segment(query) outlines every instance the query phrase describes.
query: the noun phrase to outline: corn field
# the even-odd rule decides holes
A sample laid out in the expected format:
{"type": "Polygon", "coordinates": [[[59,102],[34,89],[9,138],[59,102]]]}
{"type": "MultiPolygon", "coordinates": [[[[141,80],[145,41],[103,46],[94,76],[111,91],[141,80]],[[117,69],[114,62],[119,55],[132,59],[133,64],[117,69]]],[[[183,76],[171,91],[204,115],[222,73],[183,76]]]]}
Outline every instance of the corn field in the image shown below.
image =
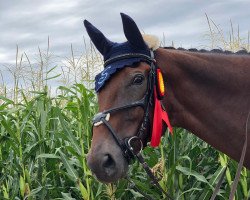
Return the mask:
{"type": "MultiPolygon", "coordinates": [[[[125,179],[113,184],[104,184],[97,181],[86,165],[86,157],[90,147],[91,139],[91,119],[98,109],[96,95],[92,88],[94,75],[101,69],[102,65],[101,59],[92,46],[80,56],[75,55],[72,44],[70,48],[71,55],[63,61],[63,66],[55,65],[53,56],[49,50],[49,38],[48,47],[45,51],[38,49],[37,63],[33,63],[25,53],[20,53],[18,47],[15,67],[8,67],[8,71],[12,74],[13,82],[11,88],[5,83],[3,74],[0,86],[0,200],[34,200],[42,199],[87,200],[144,199],[141,195],[133,189],[132,185],[125,179]],[[60,85],[54,91],[49,84],[56,79],[60,81],[60,85]]],[[[175,199],[208,200],[226,167],[226,174],[216,199],[228,199],[238,164],[223,154],[217,151],[201,140],[185,130],[180,128],[175,128],[173,136],[166,132],[160,147],[154,149],[147,146],[143,152],[146,160],[160,181],[160,185],[175,199]]],[[[236,50],[243,47],[249,50],[249,33],[245,44],[236,31],[232,31],[228,40],[223,36],[223,32],[207,17],[209,26],[211,43],[213,48],[217,41],[221,42],[224,49],[236,50]]],[[[164,199],[164,195],[154,187],[140,165],[136,160],[130,167],[128,174],[140,189],[156,199],[164,199]]],[[[250,171],[243,167],[234,200],[246,200],[250,198],[250,171]]]]}

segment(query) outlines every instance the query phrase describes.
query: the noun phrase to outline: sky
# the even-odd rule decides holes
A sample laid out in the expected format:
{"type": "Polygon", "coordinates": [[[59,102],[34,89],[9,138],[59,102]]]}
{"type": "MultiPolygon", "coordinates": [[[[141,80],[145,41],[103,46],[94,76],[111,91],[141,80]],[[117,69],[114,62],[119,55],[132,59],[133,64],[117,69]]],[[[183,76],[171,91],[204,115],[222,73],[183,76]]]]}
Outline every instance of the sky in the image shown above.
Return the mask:
{"type": "Polygon", "coordinates": [[[201,48],[205,47],[209,48],[210,43],[207,35],[209,31],[205,13],[218,25],[226,32],[230,30],[230,19],[237,27],[239,24],[241,34],[245,36],[250,29],[250,11],[250,0],[223,0],[225,1],[214,0],[112,0],[99,1],[95,0],[0,0],[0,68],[2,63],[14,63],[16,54],[16,46],[19,46],[19,52],[25,52],[29,55],[38,54],[38,46],[44,51],[47,46],[47,38],[50,37],[50,51],[61,58],[70,55],[70,45],[72,44],[76,53],[81,54],[84,49],[84,39],[89,40],[85,29],[83,25],[83,20],[87,19],[97,27],[111,40],[117,42],[126,41],[123,33],[120,12],[124,12],[133,18],[142,32],[155,35],[162,39],[164,34],[165,45],[170,46],[173,41],[176,47],[193,48],[201,48]]]}

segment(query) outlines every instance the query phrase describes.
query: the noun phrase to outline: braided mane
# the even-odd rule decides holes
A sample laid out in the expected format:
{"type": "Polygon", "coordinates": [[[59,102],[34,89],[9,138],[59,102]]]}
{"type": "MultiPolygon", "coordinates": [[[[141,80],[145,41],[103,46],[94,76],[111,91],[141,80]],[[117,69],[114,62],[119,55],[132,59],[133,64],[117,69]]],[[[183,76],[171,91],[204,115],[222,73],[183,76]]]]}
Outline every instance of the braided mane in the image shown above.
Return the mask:
{"type": "Polygon", "coordinates": [[[228,51],[229,50],[215,49],[209,50],[203,49],[199,49],[193,48],[187,49],[179,47],[180,48],[168,47],[162,47],[165,49],[177,50],[186,51],[192,52],[207,53],[216,53],[227,54],[234,55],[232,54],[243,55],[250,55],[250,52],[249,52],[245,49],[240,50],[236,52],[228,51]]]}
{"type": "MultiPolygon", "coordinates": [[[[165,49],[177,50],[193,52],[206,53],[217,53],[221,54],[236,55],[250,55],[250,52],[249,52],[245,49],[244,48],[236,52],[228,51],[229,50],[215,49],[209,50],[203,49],[189,48],[191,49],[180,48],[182,47],[176,48],[172,47],[168,46],[170,47],[162,47],[165,49]]],[[[160,47],[160,41],[157,36],[152,35],[144,34],[142,35],[144,40],[150,49],[155,50],[160,47]]]]}

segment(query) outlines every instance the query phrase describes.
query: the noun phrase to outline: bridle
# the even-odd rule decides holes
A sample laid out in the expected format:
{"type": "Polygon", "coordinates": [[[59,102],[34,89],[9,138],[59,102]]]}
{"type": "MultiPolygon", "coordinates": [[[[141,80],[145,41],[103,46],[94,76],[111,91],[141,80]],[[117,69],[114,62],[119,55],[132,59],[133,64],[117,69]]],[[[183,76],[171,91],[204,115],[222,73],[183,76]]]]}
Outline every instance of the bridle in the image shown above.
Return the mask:
{"type": "MultiPolygon", "coordinates": [[[[101,124],[104,124],[112,135],[117,144],[121,149],[125,158],[129,161],[133,158],[136,157],[152,180],[155,186],[159,188],[169,199],[173,199],[161,188],[156,178],[144,160],[141,154],[143,146],[142,138],[149,123],[149,109],[152,104],[155,91],[155,71],[156,67],[153,52],[150,52],[150,56],[148,56],[148,48],[145,44],[141,34],[136,24],[133,19],[123,13],[121,13],[124,31],[126,37],[129,42],[121,43],[114,43],[106,38],[103,33],[86,20],[84,20],[84,24],[92,41],[98,50],[104,57],[112,55],[117,55],[117,47],[122,47],[120,52],[131,52],[131,48],[137,52],[141,52],[143,54],[137,53],[128,53],[117,56],[107,60],[104,65],[106,66],[120,60],[128,58],[135,58],[132,60],[143,60],[150,63],[150,71],[148,79],[148,85],[147,90],[143,98],[130,104],[115,108],[110,109],[97,114],[93,120],[93,126],[97,126],[101,124]],[[144,112],[144,116],[140,127],[136,135],[129,138],[119,139],[109,122],[110,115],[115,112],[134,107],[138,107],[138,106],[143,108],[144,112]]],[[[159,102],[159,99],[154,100],[155,106],[154,114],[158,111],[157,118],[154,118],[152,136],[150,145],[155,146],[159,145],[160,138],[162,130],[160,129],[155,129],[155,127],[163,127],[159,125],[162,120],[166,123],[171,133],[172,133],[172,128],[166,113],[160,117],[160,110],[162,106],[159,102]]],[[[242,152],[240,162],[238,166],[237,175],[235,178],[231,191],[230,200],[232,199],[237,188],[237,184],[239,180],[241,168],[242,168],[247,149],[247,128],[246,133],[245,141],[242,152]]],[[[106,72],[95,79],[100,81],[95,83],[95,90],[98,91],[109,77],[106,72]]],[[[211,198],[211,200],[216,198],[216,194],[218,193],[220,186],[223,182],[223,177],[225,176],[227,167],[225,168],[211,198]]],[[[145,194],[137,188],[134,188],[139,192],[147,199],[154,199],[145,194]]],[[[116,65],[116,68],[112,68],[115,71],[123,66],[116,65]]],[[[250,118],[250,111],[247,120],[247,123],[250,118]]],[[[107,68],[107,72],[112,67],[110,66],[107,68]]],[[[109,75],[114,73],[110,71],[109,75]]]]}
{"type": "MultiPolygon", "coordinates": [[[[150,57],[144,57],[147,58],[148,63],[150,60],[150,69],[148,77],[147,88],[145,93],[142,99],[139,100],[119,107],[112,108],[96,114],[93,119],[93,124],[94,126],[98,126],[102,123],[106,125],[118,146],[121,148],[123,155],[126,159],[128,162],[134,157],[130,150],[133,148],[142,148],[142,138],[145,132],[145,131],[149,124],[149,110],[153,103],[152,101],[153,95],[153,89],[155,72],[154,71],[155,66],[154,64],[154,60],[151,59],[149,60],[150,57]],[[143,108],[144,112],[144,114],[141,125],[135,136],[121,140],[122,139],[118,138],[117,134],[112,127],[109,122],[109,119],[111,115],[111,114],[127,109],[132,108],[134,107],[139,107],[143,108]],[[135,145],[138,145],[138,147],[135,147],[135,145]],[[135,144],[131,146],[132,143],[135,144]]],[[[127,54],[126,53],[125,57],[130,56],[132,56],[127,54]]],[[[121,56],[118,57],[121,59],[121,56]]],[[[115,56],[115,60],[117,59],[115,56]]]]}
{"type": "MultiPolygon", "coordinates": [[[[112,108],[96,114],[93,119],[93,126],[98,126],[104,124],[108,129],[117,144],[120,148],[125,158],[129,163],[133,158],[137,158],[139,162],[140,162],[147,173],[152,180],[153,184],[157,187],[170,199],[172,199],[169,194],[166,193],[159,184],[157,179],[154,175],[142,156],[141,152],[143,148],[142,138],[150,124],[149,121],[149,111],[151,106],[153,106],[153,102],[154,92],[153,88],[155,84],[156,74],[155,75],[156,67],[156,62],[154,58],[154,54],[151,50],[151,55],[150,57],[146,55],[142,54],[124,54],[110,59],[105,62],[104,66],[105,66],[118,60],[129,58],[140,58],[150,64],[150,70],[148,76],[147,88],[143,98],[137,101],[118,107],[112,108]],[[144,109],[144,114],[140,128],[138,130],[136,135],[128,138],[120,139],[115,131],[109,122],[110,117],[112,113],[118,112],[130,108],[134,107],[140,107],[144,109]]],[[[136,188],[137,191],[141,193],[144,197],[148,199],[153,199],[147,195],[143,192],[136,188]]]]}
{"type": "MultiPolygon", "coordinates": [[[[129,164],[133,158],[137,158],[152,181],[152,182],[161,192],[165,194],[166,198],[173,199],[160,185],[157,179],[153,174],[150,168],[144,159],[141,153],[143,148],[142,138],[145,133],[145,130],[150,126],[149,119],[149,112],[150,106],[153,106],[153,96],[154,98],[153,88],[155,84],[156,74],[156,63],[153,52],[151,52],[151,57],[141,54],[126,54],[118,56],[106,61],[105,64],[106,65],[118,60],[134,57],[138,58],[138,57],[147,62],[150,63],[150,71],[148,76],[147,89],[143,98],[137,101],[118,107],[112,108],[96,114],[93,119],[93,126],[98,126],[104,124],[108,129],[118,146],[121,148],[123,155],[129,164]],[[143,120],[139,129],[136,135],[122,140],[119,138],[109,122],[110,117],[112,113],[118,112],[129,108],[138,107],[138,106],[143,108],[144,112],[143,120]]],[[[223,172],[218,183],[217,184],[213,193],[211,200],[215,199],[221,185],[226,172],[227,166],[223,172]]],[[[241,162],[240,162],[237,170],[237,174],[240,174],[244,159],[246,151],[247,141],[246,139],[244,145],[241,156],[241,162]]],[[[136,186],[134,182],[127,178],[127,179],[132,185],[135,190],[143,195],[147,200],[153,200],[153,198],[148,195],[141,190],[136,186]]],[[[234,181],[232,191],[231,189],[230,199],[234,199],[233,198],[239,178],[239,176],[237,176],[234,181]]],[[[247,139],[247,132],[246,130],[246,137],[247,139]]],[[[250,113],[248,117],[250,119],[250,113]]]]}

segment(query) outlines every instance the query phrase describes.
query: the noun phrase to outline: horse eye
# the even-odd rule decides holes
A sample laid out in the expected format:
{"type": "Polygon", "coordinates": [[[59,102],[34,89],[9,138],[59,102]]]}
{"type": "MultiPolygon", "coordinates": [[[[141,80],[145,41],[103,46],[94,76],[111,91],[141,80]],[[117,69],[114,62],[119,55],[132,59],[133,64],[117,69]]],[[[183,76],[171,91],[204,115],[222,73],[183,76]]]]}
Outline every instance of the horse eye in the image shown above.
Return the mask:
{"type": "Polygon", "coordinates": [[[143,80],[144,80],[144,76],[142,75],[136,75],[133,80],[133,84],[135,85],[139,85],[142,84],[143,80]]]}

